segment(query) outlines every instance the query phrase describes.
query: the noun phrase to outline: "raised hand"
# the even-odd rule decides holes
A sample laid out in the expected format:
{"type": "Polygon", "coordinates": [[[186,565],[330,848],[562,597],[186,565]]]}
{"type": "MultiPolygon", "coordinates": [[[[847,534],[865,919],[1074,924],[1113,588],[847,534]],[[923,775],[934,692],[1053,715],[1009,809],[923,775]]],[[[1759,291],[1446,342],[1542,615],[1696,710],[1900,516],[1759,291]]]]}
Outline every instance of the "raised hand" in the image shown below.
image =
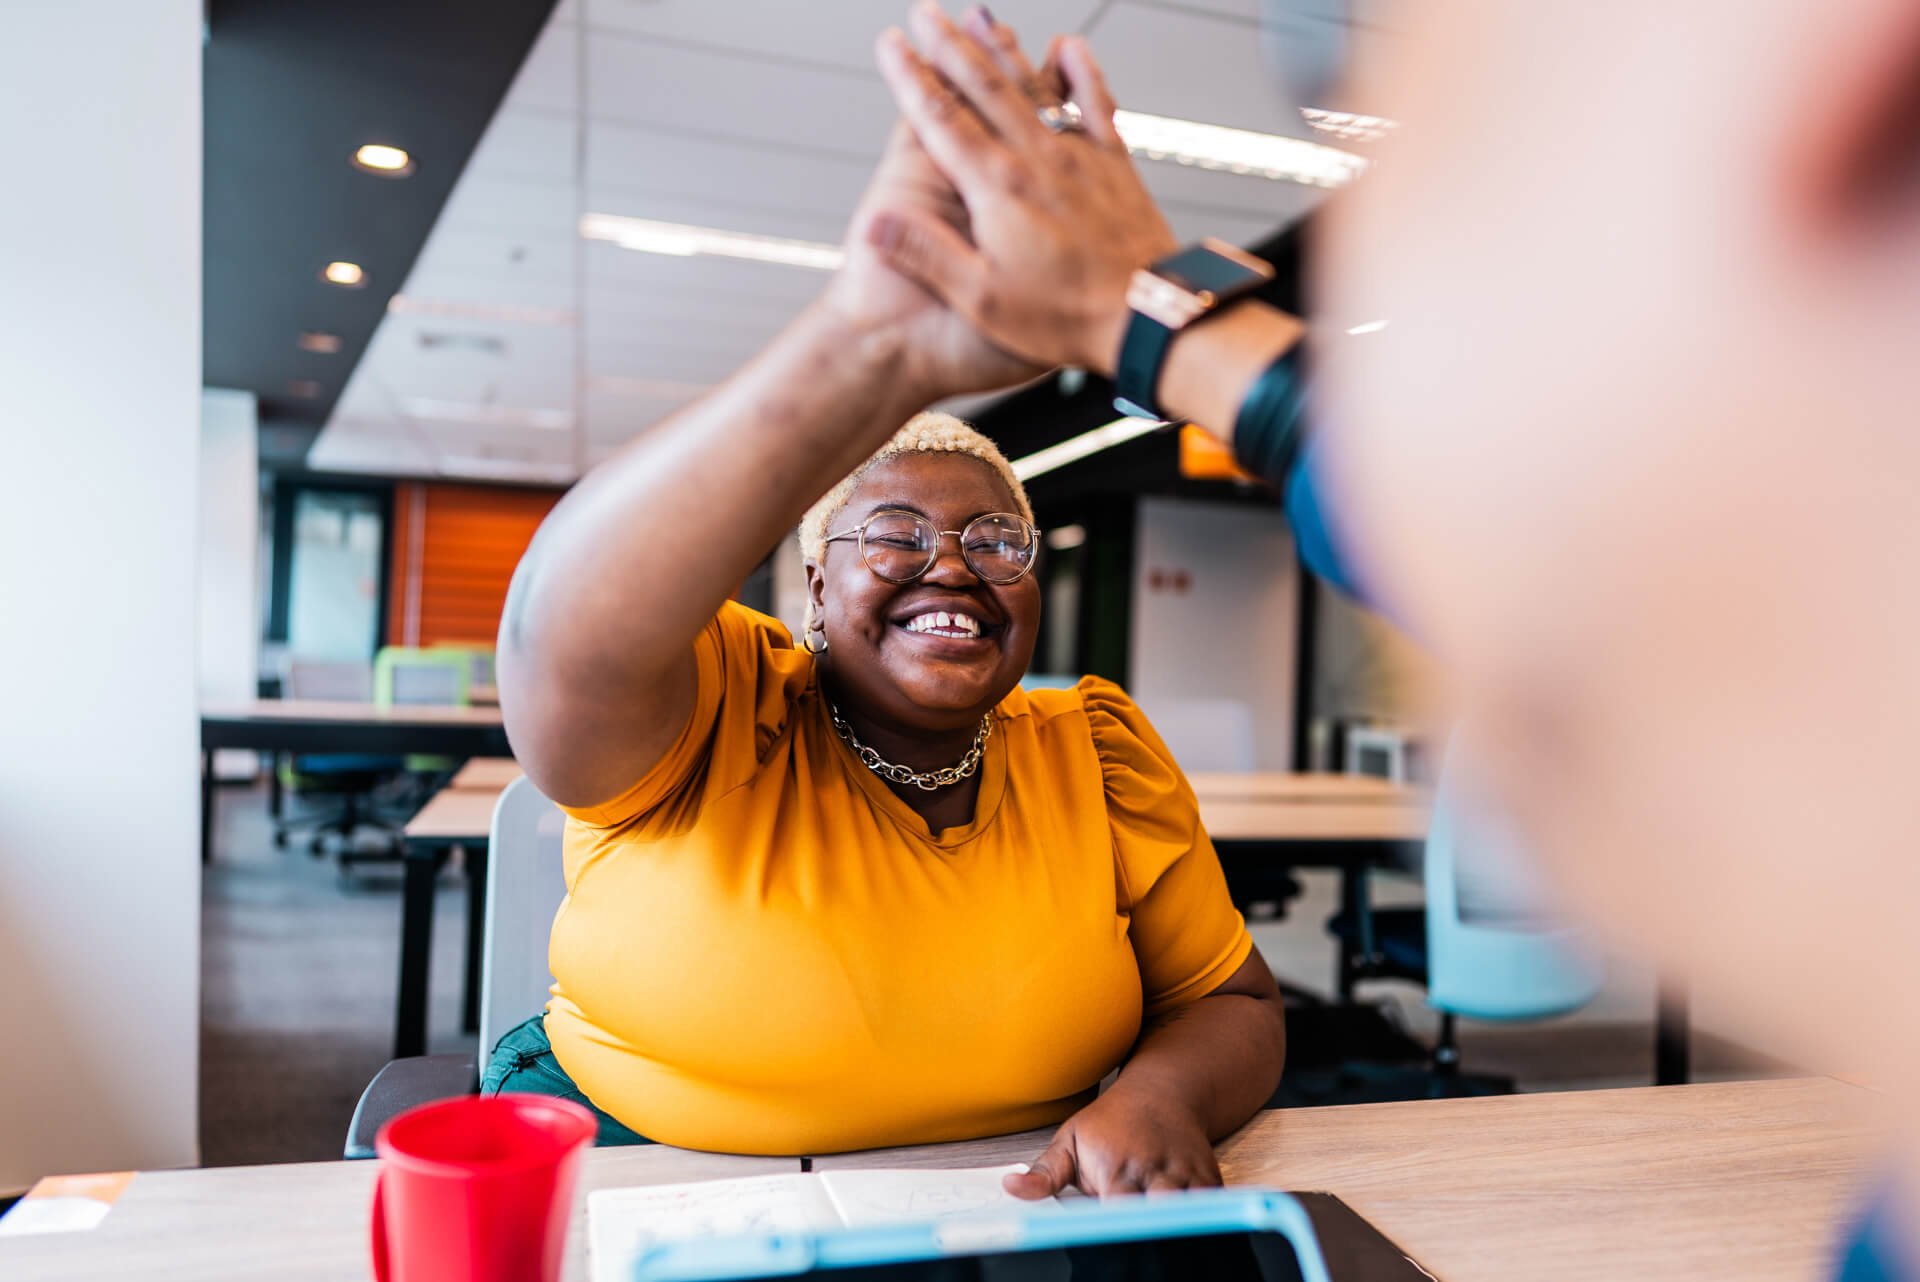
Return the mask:
{"type": "Polygon", "coordinates": [[[859,332],[895,331],[903,367],[898,376],[917,388],[927,404],[949,396],[1013,385],[1043,373],[1045,366],[1022,359],[997,346],[918,281],[897,271],[874,246],[873,220],[895,210],[964,238],[968,230],[967,211],[952,187],[905,123],[895,125],[880,163],[854,214],[847,240],[847,260],[828,287],[821,301],[851,321],[859,332]]]}
{"type": "Polygon", "coordinates": [[[1142,182],[1113,124],[1114,104],[1084,39],[1056,39],[1040,72],[1029,67],[1011,30],[975,10],[962,31],[930,0],[915,7],[910,20],[919,54],[897,28],[881,35],[877,48],[880,70],[925,152],[957,192],[967,218],[943,217],[923,203],[883,201],[863,223],[867,241],[885,263],[938,296],[995,344],[1041,365],[1074,364],[1110,373],[1128,322],[1125,296],[1131,274],[1176,247],[1172,234],[1142,182]],[[1081,114],[1085,131],[1056,133],[1039,120],[1033,94],[1063,88],[1081,114]]]}

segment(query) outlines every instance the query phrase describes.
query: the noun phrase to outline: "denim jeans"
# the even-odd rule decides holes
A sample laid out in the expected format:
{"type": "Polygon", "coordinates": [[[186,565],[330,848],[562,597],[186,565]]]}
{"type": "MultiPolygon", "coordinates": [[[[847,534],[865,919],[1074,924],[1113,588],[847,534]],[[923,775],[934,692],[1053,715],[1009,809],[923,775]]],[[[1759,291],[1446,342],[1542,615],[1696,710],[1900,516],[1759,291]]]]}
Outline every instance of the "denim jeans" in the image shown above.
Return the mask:
{"type": "Polygon", "coordinates": [[[598,1123],[597,1146],[634,1145],[652,1143],[593,1104],[557,1062],[544,1029],[544,1015],[538,1015],[513,1028],[502,1037],[494,1049],[481,1080],[480,1095],[489,1096],[505,1092],[521,1092],[548,1095],[570,1100],[591,1110],[598,1123]]]}

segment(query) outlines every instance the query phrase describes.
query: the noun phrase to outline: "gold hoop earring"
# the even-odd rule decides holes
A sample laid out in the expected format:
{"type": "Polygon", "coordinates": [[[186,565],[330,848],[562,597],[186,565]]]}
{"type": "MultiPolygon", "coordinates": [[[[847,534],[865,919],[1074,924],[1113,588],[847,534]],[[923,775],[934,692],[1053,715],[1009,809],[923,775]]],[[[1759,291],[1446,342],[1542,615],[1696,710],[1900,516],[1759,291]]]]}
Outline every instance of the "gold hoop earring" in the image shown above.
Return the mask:
{"type": "Polygon", "coordinates": [[[827,652],[829,645],[825,637],[824,626],[819,629],[821,643],[817,649],[811,644],[815,628],[815,620],[814,607],[810,601],[803,622],[803,632],[801,640],[801,648],[810,655],[818,656],[827,652]]]}

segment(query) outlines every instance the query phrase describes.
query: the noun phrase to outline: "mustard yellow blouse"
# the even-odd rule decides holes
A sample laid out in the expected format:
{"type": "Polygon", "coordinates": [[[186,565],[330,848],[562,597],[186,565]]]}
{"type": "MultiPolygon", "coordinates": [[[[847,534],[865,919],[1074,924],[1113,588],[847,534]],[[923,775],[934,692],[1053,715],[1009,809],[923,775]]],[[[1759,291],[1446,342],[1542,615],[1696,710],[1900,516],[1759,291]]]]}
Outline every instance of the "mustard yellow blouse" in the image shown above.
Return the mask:
{"type": "Polygon", "coordinates": [[[555,982],[545,1021],[557,1060],[596,1104],[644,1136],[677,1145],[717,1151],[789,1154],[964,1139],[1060,1122],[1129,1051],[1144,1018],[1200,999],[1235,972],[1252,948],[1185,780],[1138,709],[1116,685],[1088,677],[1071,690],[1014,691],[996,708],[973,823],[935,834],[835,737],[809,657],[776,621],[729,603],[697,639],[697,706],[684,733],[647,776],[607,804],[571,810],[565,849],[566,898],[553,926],[550,955],[555,982]]]}

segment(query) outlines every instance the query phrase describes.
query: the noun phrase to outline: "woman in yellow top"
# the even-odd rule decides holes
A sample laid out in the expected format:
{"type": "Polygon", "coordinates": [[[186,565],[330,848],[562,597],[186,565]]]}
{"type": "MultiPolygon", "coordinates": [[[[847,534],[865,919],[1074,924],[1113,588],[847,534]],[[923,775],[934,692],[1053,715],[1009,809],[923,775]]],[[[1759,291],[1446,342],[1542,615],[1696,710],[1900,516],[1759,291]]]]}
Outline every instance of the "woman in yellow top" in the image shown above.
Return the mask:
{"type": "MultiPolygon", "coordinates": [[[[1247,1120],[1276,1086],[1285,1044],[1279,994],[1229,898],[1189,786],[1143,716],[1117,687],[1091,677],[1068,691],[1022,692],[1041,607],[1031,570],[1038,543],[1024,491],[991,443],[944,415],[892,427],[935,398],[1028,374],[862,252],[854,234],[848,262],[819,301],[734,377],[594,471],[555,510],[520,567],[503,624],[498,675],[507,728],[528,775],[569,812],[565,900],[552,931],[553,996],[545,1016],[504,1041],[487,1074],[489,1088],[577,1090],[621,1133],[723,1152],[808,1153],[967,1138],[1065,1122],[1013,1191],[1041,1197],[1073,1184],[1092,1194],[1219,1183],[1210,1143],[1247,1120]],[[727,601],[729,590],[801,514],[810,608],[800,647],[777,622],[727,601]]],[[[897,133],[869,196],[929,190],[919,152],[897,133]]]]}

